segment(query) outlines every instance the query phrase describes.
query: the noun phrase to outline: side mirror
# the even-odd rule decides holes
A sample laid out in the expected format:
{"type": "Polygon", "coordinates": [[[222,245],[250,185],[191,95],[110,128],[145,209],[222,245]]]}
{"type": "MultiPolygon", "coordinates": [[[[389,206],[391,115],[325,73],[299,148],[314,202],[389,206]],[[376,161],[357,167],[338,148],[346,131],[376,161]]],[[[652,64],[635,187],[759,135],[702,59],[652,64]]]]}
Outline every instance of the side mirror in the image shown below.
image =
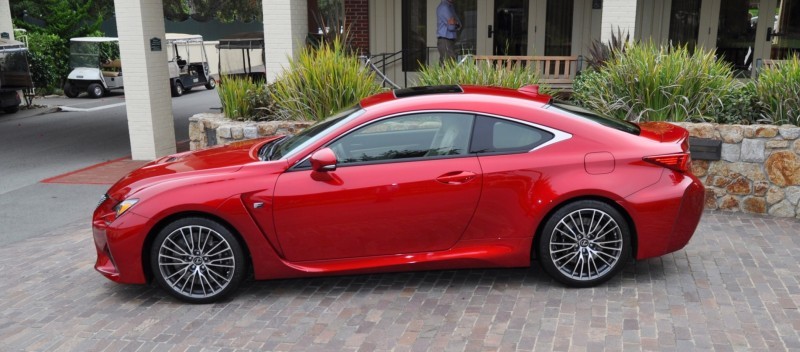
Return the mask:
{"type": "Polygon", "coordinates": [[[319,172],[325,172],[332,171],[336,170],[336,166],[337,160],[335,153],[329,148],[324,148],[313,153],[310,158],[311,165],[313,170],[319,172]]]}

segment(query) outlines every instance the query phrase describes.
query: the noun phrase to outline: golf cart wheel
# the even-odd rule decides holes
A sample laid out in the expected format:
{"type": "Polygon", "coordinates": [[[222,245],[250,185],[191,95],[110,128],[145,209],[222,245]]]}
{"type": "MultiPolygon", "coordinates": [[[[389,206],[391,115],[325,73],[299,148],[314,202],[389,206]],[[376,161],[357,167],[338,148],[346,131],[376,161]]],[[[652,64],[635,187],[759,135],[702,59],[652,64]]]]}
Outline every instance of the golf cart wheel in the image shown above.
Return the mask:
{"type": "Polygon", "coordinates": [[[103,97],[105,90],[100,83],[93,83],[88,86],[87,91],[87,92],[90,97],[95,99],[103,97]]]}
{"type": "Polygon", "coordinates": [[[172,96],[177,97],[183,95],[184,91],[183,84],[179,81],[174,81],[174,82],[171,87],[172,92],[172,96]]]}
{"type": "Polygon", "coordinates": [[[74,98],[78,96],[80,92],[73,86],[68,82],[64,84],[63,90],[65,95],[69,98],[74,98]]]}
{"type": "Polygon", "coordinates": [[[207,83],[205,84],[205,88],[209,90],[213,90],[216,86],[216,82],[215,79],[209,77],[209,79],[207,83]]]}

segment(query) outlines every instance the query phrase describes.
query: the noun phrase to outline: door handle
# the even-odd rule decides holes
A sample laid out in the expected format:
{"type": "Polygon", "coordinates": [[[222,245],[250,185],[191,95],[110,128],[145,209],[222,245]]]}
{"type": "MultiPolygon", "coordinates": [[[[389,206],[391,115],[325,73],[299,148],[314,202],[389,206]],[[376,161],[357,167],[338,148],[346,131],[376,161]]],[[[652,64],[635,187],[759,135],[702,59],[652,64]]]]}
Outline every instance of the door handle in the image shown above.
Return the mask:
{"type": "Polygon", "coordinates": [[[465,171],[452,171],[454,172],[449,172],[440,176],[436,178],[437,181],[444,184],[463,184],[468,182],[476,177],[476,174],[471,172],[465,171]]]}
{"type": "Polygon", "coordinates": [[[488,38],[492,38],[494,32],[493,27],[492,25],[488,25],[488,38]]]}

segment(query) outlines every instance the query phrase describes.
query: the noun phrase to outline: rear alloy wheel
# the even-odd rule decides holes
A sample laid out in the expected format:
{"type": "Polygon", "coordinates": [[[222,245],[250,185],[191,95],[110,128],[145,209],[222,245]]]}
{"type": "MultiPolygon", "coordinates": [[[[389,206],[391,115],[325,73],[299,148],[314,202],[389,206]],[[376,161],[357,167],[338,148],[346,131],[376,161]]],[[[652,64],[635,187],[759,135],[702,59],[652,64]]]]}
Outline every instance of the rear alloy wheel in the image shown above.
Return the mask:
{"type": "Polygon", "coordinates": [[[193,217],[178,220],[172,223],[159,232],[151,248],[150,261],[152,271],[158,284],[174,297],[189,303],[210,303],[220,300],[236,289],[243,279],[246,271],[244,253],[239,242],[228,229],[216,222],[208,219],[193,217]]]}
{"type": "Polygon", "coordinates": [[[101,84],[97,83],[93,83],[88,86],[87,91],[87,92],[90,97],[95,99],[103,97],[105,90],[101,84]]]}
{"type": "Polygon", "coordinates": [[[216,81],[212,78],[209,77],[208,81],[205,85],[205,88],[209,90],[213,90],[216,86],[216,81]]]}
{"type": "Polygon", "coordinates": [[[78,89],[76,89],[73,85],[68,82],[64,84],[63,90],[65,95],[69,98],[73,98],[77,97],[80,93],[78,89]]]}
{"type": "Polygon", "coordinates": [[[619,271],[630,256],[631,250],[630,231],[627,223],[618,210],[605,203],[586,200],[572,203],[560,209],[548,220],[541,234],[542,238],[538,243],[538,257],[545,271],[558,281],[573,287],[591,287],[607,281],[619,271]]]}
{"type": "Polygon", "coordinates": [[[171,88],[172,92],[172,96],[177,97],[183,96],[184,90],[183,86],[181,82],[176,80],[173,84],[171,88]]]}

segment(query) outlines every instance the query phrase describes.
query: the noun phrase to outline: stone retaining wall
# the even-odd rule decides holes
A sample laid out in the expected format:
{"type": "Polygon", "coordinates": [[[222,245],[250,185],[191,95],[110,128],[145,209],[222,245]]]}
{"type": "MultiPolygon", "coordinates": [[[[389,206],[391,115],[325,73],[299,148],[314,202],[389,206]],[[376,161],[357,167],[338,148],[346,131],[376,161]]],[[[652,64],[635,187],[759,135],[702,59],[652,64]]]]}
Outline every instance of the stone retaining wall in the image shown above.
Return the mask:
{"type": "Polygon", "coordinates": [[[245,121],[235,121],[225,118],[221,113],[200,113],[189,118],[189,128],[190,150],[202,149],[210,146],[227,144],[235,141],[270,136],[278,134],[295,134],[314,123],[315,122],[295,121],[265,121],[261,122],[245,121]]]}
{"type": "Polygon", "coordinates": [[[692,171],[706,185],[706,209],[717,209],[725,211],[742,211],[747,213],[766,214],[778,217],[800,217],[800,131],[800,127],[789,125],[778,126],[768,125],[721,125],[705,123],[696,124],[688,123],[675,123],[689,130],[693,137],[708,138],[722,141],[722,160],[716,161],[693,160],[692,171]]]}
{"type": "MultiPolygon", "coordinates": [[[[767,214],[778,217],[800,217],[800,127],[789,125],[780,126],[764,125],[721,125],[706,123],[675,123],[690,131],[691,136],[722,141],[722,161],[693,160],[692,171],[706,186],[706,209],[729,211],[738,211],[757,214],[767,214]]],[[[190,118],[189,133],[191,150],[201,149],[208,146],[226,144],[234,141],[281,134],[295,134],[314,122],[279,121],[261,122],[240,122],[227,119],[220,114],[206,114],[196,114],[190,118]]]]}

